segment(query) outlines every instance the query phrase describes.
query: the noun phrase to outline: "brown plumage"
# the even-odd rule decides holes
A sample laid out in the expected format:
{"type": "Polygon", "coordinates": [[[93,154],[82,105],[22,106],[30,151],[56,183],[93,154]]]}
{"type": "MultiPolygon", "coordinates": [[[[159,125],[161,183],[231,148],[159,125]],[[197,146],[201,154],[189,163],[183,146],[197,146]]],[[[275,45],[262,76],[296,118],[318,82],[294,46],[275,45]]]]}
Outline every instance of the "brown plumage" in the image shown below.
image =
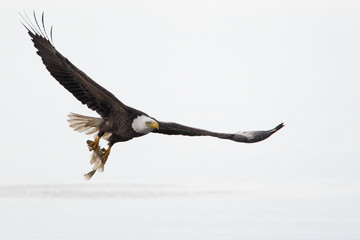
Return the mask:
{"type": "Polygon", "coordinates": [[[103,169],[110,152],[111,146],[117,142],[127,141],[135,137],[142,136],[150,132],[171,135],[202,136],[210,136],[240,142],[250,143],[262,141],[270,136],[284,126],[283,122],[273,129],[264,131],[257,131],[239,132],[230,134],[226,133],[218,133],[200,129],[189,127],[175,123],[164,122],[158,121],[146,114],[140,111],[125,105],[120,101],[111,93],[102,87],[75,66],[66,58],[56,50],[52,42],[52,27],[49,38],[45,29],[44,18],[44,14],[42,14],[42,21],[40,25],[34,12],[35,25],[32,23],[26,15],[22,17],[25,23],[23,23],[33,41],[34,45],[46,68],[56,80],[82,103],[99,114],[101,118],[88,117],[77,114],[70,114],[69,122],[71,127],[78,131],[84,131],[88,134],[97,132],[97,136],[94,141],[88,141],[89,150],[94,152],[92,162],[94,166],[93,170],[84,176],[89,179],[98,170],[103,169]],[[109,142],[109,149],[100,149],[99,144],[100,137],[106,138],[109,142]]]}

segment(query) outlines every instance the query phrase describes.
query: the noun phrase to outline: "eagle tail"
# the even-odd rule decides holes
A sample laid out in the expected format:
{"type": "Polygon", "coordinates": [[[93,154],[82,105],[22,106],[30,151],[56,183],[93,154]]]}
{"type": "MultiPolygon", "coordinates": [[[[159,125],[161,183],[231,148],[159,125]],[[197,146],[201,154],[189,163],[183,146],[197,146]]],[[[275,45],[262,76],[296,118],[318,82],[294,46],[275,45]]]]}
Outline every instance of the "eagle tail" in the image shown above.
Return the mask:
{"type": "MultiPolygon", "coordinates": [[[[70,113],[68,116],[69,118],[67,121],[69,122],[69,126],[78,132],[83,132],[88,135],[93,134],[97,134],[99,131],[100,125],[105,121],[101,118],[91,117],[78,114],[74,113],[70,113]]],[[[106,132],[102,137],[102,139],[108,140],[111,135],[111,133],[106,132]]]]}
{"type": "Polygon", "coordinates": [[[71,113],[67,116],[69,117],[68,121],[70,127],[79,132],[85,132],[86,135],[92,134],[99,131],[100,124],[103,122],[103,119],[99,118],[85,116],[78,114],[75,113],[71,113]]]}

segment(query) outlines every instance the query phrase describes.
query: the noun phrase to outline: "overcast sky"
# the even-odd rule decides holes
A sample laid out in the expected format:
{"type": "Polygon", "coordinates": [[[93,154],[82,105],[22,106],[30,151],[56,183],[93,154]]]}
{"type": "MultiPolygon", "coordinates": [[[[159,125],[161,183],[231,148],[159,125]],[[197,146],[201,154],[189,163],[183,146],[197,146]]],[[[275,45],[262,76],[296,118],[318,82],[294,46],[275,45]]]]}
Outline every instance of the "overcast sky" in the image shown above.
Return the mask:
{"type": "Polygon", "coordinates": [[[358,191],[360,164],[359,144],[360,100],[359,94],[360,60],[360,5],[358,1],[98,1],[5,1],[0,9],[1,41],[0,48],[2,129],[0,149],[2,157],[1,183],[86,183],[82,175],[90,170],[90,154],[85,143],[90,137],[73,131],[66,121],[69,111],[96,117],[96,113],[84,106],[51,77],[43,65],[20,21],[18,11],[45,13],[46,27],[53,25],[53,37],[56,48],[78,67],[128,105],[139,109],[160,120],[176,122],[205,129],[224,132],[269,129],[284,121],[286,127],[265,141],[254,144],[245,144],[205,137],[196,138],[153,134],[114,146],[104,173],[97,173],[91,181],[98,183],[185,183],[189,182],[239,184],[244,183],[320,185],[333,191],[358,191]]]}

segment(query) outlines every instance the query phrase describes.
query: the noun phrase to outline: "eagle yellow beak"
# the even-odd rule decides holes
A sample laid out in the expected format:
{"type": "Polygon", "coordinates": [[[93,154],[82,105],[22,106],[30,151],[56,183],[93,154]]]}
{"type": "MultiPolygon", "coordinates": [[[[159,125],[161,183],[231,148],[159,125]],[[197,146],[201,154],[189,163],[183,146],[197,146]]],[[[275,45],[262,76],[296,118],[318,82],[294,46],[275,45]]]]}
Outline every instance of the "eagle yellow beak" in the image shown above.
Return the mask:
{"type": "Polygon", "coordinates": [[[154,121],[147,123],[147,126],[151,128],[159,130],[157,129],[159,129],[159,125],[158,122],[154,121]]]}

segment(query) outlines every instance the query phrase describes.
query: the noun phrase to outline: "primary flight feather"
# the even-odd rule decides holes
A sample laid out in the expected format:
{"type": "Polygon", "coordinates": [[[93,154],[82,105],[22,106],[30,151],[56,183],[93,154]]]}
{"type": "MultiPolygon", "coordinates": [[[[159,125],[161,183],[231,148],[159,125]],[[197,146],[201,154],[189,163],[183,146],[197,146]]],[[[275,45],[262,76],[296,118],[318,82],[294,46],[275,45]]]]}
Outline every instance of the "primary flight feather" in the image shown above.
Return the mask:
{"type": "Polygon", "coordinates": [[[116,143],[130,140],[136,137],[143,136],[151,132],[172,135],[201,136],[210,136],[239,142],[250,143],[258,142],[264,140],[283,127],[283,122],[271,130],[261,131],[252,131],[232,133],[219,133],[186,126],[176,123],[159,121],[143,112],[128,106],[119,101],[114,95],[94,81],[56,50],[52,42],[52,27],[49,36],[46,31],[44,21],[44,14],[42,14],[42,20],[40,25],[34,12],[34,18],[35,24],[33,24],[27,16],[23,17],[25,27],[33,42],[38,54],[49,72],[58,82],[78,99],[82,103],[99,114],[101,118],[90,117],[73,113],[69,114],[69,121],[70,125],[74,130],[88,134],[98,133],[93,142],[88,139],[87,143],[90,151],[93,151],[93,156],[90,164],[94,164],[93,170],[84,175],[86,179],[90,179],[94,174],[98,170],[102,171],[110,153],[111,147],[116,143]],[[100,138],[106,139],[109,145],[108,149],[100,148],[99,144],[100,138]]]}

